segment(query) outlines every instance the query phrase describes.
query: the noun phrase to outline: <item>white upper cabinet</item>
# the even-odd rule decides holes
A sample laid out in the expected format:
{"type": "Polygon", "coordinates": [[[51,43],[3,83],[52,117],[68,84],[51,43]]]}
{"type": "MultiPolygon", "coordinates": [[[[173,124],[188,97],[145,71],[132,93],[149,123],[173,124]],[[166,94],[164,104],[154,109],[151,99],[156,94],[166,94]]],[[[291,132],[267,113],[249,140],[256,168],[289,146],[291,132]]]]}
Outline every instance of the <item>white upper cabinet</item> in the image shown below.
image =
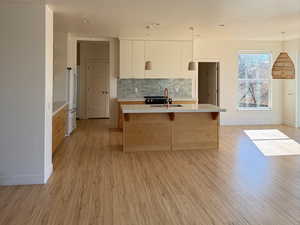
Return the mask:
{"type": "Polygon", "coordinates": [[[143,78],[144,77],[145,67],[145,58],[144,49],[145,51],[144,41],[132,41],[132,75],[135,77],[139,78],[143,78]]]}
{"type": "Polygon", "coordinates": [[[132,45],[130,40],[120,40],[120,78],[123,78],[130,77],[132,70],[132,45]]]}
{"type": "Polygon", "coordinates": [[[180,46],[178,42],[172,41],[145,41],[145,55],[146,61],[152,61],[152,70],[145,71],[145,77],[154,78],[167,78],[176,76],[180,71],[180,46]]]}
{"type": "Polygon", "coordinates": [[[197,73],[196,71],[189,71],[188,68],[188,64],[192,59],[193,58],[192,53],[193,45],[192,41],[182,41],[181,44],[181,66],[182,76],[184,77],[191,76],[197,73]]]}
{"type": "Polygon", "coordinates": [[[145,63],[144,58],[144,41],[121,40],[120,40],[120,78],[144,78],[144,67],[145,63]]]}
{"type": "Polygon", "coordinates": [[[120,78],[190,78],[196,71],[188,71],[188,63],[192,58],[192,48],[193,46],[191,41],[151,41],[129,40],[120,40],[120,78]],[[148,60],[152,62],[152,70],[145,70],[145,61],[149,61],[148,60]]]}

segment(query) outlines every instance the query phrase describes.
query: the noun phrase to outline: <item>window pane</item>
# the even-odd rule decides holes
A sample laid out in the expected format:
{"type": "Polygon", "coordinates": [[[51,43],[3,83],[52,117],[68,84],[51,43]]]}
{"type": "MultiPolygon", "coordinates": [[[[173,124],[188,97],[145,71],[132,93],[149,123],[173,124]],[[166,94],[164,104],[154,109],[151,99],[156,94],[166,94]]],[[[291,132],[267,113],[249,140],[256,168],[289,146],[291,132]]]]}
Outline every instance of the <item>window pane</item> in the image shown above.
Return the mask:
{"type": "Polygon", "coordinates": [[[259,92],[257,94],[258,99],[260,99],[260,100],[259,104],[260,103],[259,107],[269,107],[269,81],[263,81],[259,83],[259,92]]]}
{"type": "Polygon", "coordinates": [[[239,55],[239,79],[243,79],[246,78],[246,61],[244,55],[239,55]]]}
{"type": "Polygon", "coordinates": [[[240,80],[239,83],[239,107],[255,108],[260,107],[268,107],[269,105],[269,82],[267,81],[256,81],[252,80],[248,81],[244,80],[240,80]]]}
{"type": "Polygon", "coordinates": [[[245,107],[250,108],[256,108],[269,107],[269,88],[270,88],[269,84],[271,61],[271,54],[254,54],[248,53],[250,54],[240,54],[239,57],[239,99],[238,106],[241,108],[245,107]]]}

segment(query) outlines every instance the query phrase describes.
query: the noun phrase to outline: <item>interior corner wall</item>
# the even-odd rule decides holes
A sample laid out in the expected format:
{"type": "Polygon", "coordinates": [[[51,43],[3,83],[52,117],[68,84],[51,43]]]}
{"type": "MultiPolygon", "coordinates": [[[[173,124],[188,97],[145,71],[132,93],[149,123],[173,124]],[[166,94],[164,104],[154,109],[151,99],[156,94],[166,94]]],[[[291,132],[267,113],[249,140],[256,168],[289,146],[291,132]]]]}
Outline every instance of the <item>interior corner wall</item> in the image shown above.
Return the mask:
{"type": "Polygon", "coordinates": [[[298,59],[296,63],[297,63],[297,67],[296,86],[296,126],[299,127],[300,127],[300,39],[298,39],[298,59]]]}
{"type": "Polygon", "coordinates": [[[271,105],[272,109],[264,111],[240,111],[237,106],[238,100],[238,56],[240,51],[263,51],[272,53],[273,61],[276,59],[281,49],[281,45],[280,41],[257,41],[247,40],[243,41],[239,40],[215,40],[197,39],[194,44],[195,60],[202,62],[220,62],[220,85],[219,89],[220,93],[220,106],[228,111],[221,114],[221,125],[247,125],[282,124],[282,95],[283,89],[281,80],[271,80],[271,92],[272,100],[271,105]]]}
{"type": "Polygon", "coordinates": [[[44,134],[44,173],[43,182],[46,184],[53,171],[52,156],[52,126],[53,104],[53,23],[53,12],[47,5],[45,8],[45,81],[44,85],[45,97],[45,105],[44,103],[45,110],[44,117],[45,115],[44,134]]]}
{"type": "Polygon", "coordinates": [[[46,109],[50,111],[52,102],[46,102],[45,92],[47,83],[45,74],[46,68],[45,51],[46,53],[45,10],[45,5],[41,3],[33,4],[21,4],[19,5],[15,4],[1,4],[0,9],[0,25],[1,29],[0,42],[0,103],[1,101],[0,113],[0,185],[37,184],[41,184],[45,182],[45,155],[46,109]]]}
{"type": "Polygon", "coordinates": [[[110,83],[110,109],[111,127],[115,128],[118,126],[119,106],[117,98],[117,74],[119,74],[119,43],[118,39],[115,38],[110,40],[110,83]]]}
{"type": "Polygon", "coordinates": [[[285,42],[285,49],[294,63],[296,72],[296,79],[293,79],[283,80],[283,124],[286,125],[294,127],[298,126],[297,125],[297,94],[298,96],[297,89],[298,69],[299,47],[299,40],[290,40],[285,42]]]}
{"type": "Polygon", "coordinates": [[[67,81],[66,71],[67,69],[67,33],[61,32],[54,32],[54,40],[53,47],[54,45],[53,60],[53,70],[54,68],[53,75],[53,100],[54,102],[59,101],[66,101],[67,99],[67,91],[66,93],[67,81]]]}

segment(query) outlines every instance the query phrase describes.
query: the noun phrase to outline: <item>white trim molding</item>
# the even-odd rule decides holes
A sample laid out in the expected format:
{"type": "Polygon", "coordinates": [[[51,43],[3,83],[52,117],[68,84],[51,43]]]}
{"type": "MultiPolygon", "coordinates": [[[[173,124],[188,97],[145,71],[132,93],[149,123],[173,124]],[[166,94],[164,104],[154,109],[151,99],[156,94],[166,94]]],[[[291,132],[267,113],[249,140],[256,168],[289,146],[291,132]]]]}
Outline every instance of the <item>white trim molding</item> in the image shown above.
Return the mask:
{"type": "Polygon", "coordinates": [[[27,185],[38,184],[42,184],[46,183],[43,180],[43,175],[17,175],[15,176],[0,176],[0,186],[4,186],[21,185],[27,185]]]}

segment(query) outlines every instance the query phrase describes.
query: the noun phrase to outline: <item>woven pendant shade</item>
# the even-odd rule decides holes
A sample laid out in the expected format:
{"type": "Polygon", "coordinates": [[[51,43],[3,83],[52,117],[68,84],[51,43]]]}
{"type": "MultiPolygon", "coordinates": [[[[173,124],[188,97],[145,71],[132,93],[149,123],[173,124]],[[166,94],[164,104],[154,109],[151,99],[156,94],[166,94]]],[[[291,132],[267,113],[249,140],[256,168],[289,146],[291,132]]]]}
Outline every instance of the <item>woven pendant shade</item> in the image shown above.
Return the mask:
{"type": "Polygon", "coordinates": [[[293,62],[289,56],[286,52],[281,52],[274,64],[272,70],[272,78],[275,79],[295,79],[295,67],[293,62]]]}

